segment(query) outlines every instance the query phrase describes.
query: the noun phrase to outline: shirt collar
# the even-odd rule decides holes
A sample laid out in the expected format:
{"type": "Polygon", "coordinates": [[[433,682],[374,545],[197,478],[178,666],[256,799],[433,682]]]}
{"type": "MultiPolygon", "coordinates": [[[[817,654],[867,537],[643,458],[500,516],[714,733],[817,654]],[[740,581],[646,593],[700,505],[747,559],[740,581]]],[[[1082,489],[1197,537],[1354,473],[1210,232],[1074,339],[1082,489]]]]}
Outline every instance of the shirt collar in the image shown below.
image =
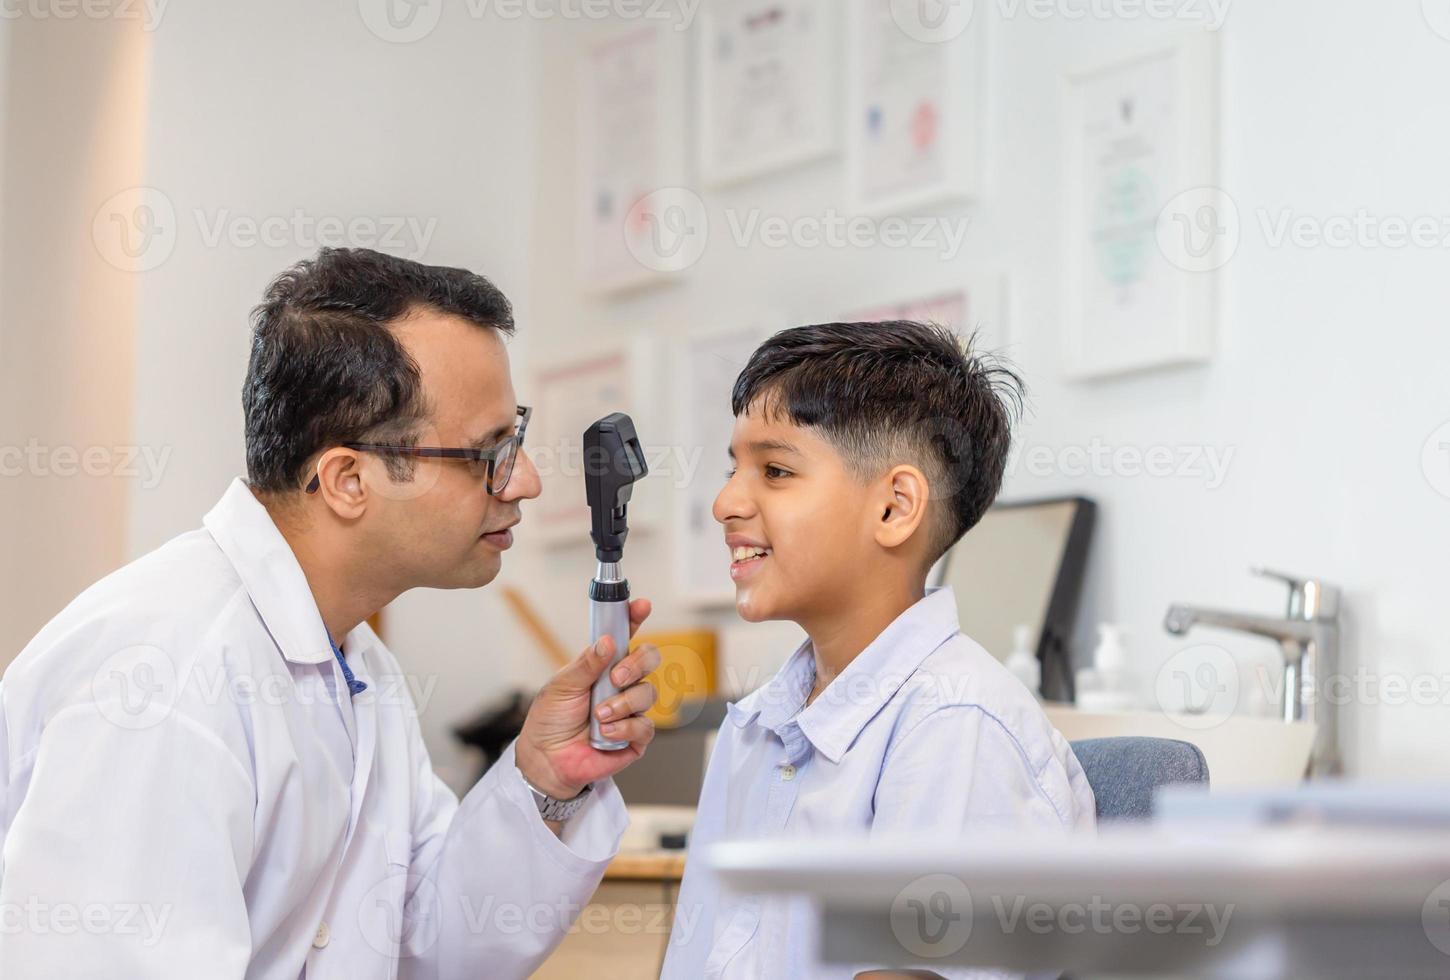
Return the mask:
{"type": "Polygon", "coordinates": [[[742,728],[758,719],[762,726],[775,731],[799,713],[814,683],[815,672],[813,648],[810,640],[806,638],[771,679],[738,701],[727,705],[727,716],[738,726],[742,728]]]}
{"type": "MultiPolygon", "coordinates": [[[[304,574],[292,550],[266,510],[242,479],[236,478],[203,521],[204,526],[233,565],[261,619],[288,662],[303,664],[321,664],[334,657],[323,621],[304,574]]],[[[343,642],[350,654],[368,638],[354,629],[343,642]]]]}
{"type": "Polygon", "coordinates": [[[929,588],[924,597],[900,615],[848,665],[809,706],[802,707],[815,680],[814,653],[810,640],[804,642],[769,682],[726,710],[739,728],[755,722],[773,730],[794,719],[816,750],[836,764],[868,723],[933,651],[960,630],[955,597],[951,587],[929,588]]]}

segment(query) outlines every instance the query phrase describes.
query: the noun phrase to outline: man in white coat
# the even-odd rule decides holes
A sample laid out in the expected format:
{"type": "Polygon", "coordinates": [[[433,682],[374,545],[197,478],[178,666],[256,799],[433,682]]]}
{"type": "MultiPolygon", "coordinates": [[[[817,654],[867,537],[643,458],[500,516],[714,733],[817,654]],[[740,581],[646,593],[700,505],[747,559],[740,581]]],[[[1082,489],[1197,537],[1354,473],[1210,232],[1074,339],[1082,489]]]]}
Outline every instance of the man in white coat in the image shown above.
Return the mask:
{"type": "MultiPolygon", "coordinates": [[[[243,396],[248,480],[235,480],[198,528],[89,587],[40,632],[0,679],[0,976],[25,980],[56,977],[311,980],[526,977],[560,941],[616,851],[627,818],[610,776],[639,757],[654,734],[645,712],[656,696],[644,677],[658,665],[658,651],[641,646],[613,671],[622,692],[608,704],[608,734],[632,744],[620,753],[601,753],[588,745],[589,691],[613,654],[608,639],[587,650],[541,689],[518,739],[461,802],[432,771],[405,673],[365,619],[411,587],[477,588],[496,578],[523,500],[539,495],[539,475],[521,446],[529,412],[517,405],[503,339],[515,329],[508,301],[488,280],[463,270],[429,267],[364,250],[328,249],[277,277],[257,311],[243,396]]],[[[489,655],[483,631],[456,640],[489,655]]],[[[635,629],[650,609],[641,599],[630,608],[635,629]]]]}

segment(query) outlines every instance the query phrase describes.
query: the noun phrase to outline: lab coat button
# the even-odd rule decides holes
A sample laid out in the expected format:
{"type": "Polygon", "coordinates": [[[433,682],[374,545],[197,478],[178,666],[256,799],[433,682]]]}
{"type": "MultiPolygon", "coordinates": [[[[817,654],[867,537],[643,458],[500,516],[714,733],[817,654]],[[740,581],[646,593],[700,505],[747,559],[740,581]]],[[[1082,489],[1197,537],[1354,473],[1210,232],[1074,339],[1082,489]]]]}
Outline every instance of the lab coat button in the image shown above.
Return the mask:
{"type": "Polygon", "coordinates": [[[785,781],[792,781],[796,774],[796,767],[790,764],[786,764],[780,767],[780,772],[781,778],[785,781]]]}
{"type": "Polygon", "coordinates": [[[318,928],[312,945],[317,949],[321,949],[327,946],[330,940],[330,930],[326,921],[323,921],[318,928]]]}

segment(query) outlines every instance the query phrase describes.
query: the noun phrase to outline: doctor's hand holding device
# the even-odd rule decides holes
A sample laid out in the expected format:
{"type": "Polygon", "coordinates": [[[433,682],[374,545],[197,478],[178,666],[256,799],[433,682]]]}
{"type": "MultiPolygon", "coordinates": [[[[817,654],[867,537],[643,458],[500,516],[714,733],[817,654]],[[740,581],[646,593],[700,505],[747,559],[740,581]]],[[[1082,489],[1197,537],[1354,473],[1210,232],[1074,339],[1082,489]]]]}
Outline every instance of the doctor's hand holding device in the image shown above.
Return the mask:
{"type": "Polygon", "coordinates": [[[611,679],[612,667],[627,655],[630,635],[629,584],[620,567],[628,526],[628,507],[634,485],[649,472],[632,421],[627,414],[614,413],[594,423],[584,434],[583,453],[587,500],[591,513],[591,536],[594,541],[598,566],[589,588],[590,604],[591,643],[597,643],[606,635],[613,638],[614,652],[612,661],[593,686],[591,697],[590,743],[596,750],[617,751],[628,747],[628,741],[611,739],[602,734],[596,711],[599,705],[620,692],[611,679]]]}

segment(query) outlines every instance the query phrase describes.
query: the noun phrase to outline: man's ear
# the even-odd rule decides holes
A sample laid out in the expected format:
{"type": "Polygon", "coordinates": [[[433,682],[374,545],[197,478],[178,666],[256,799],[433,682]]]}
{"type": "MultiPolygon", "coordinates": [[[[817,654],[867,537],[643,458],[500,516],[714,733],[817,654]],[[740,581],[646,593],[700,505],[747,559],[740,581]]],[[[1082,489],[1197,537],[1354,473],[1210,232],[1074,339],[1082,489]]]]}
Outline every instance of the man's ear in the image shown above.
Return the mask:
{"type": "Polygon", "coordinates": [[[362,471],[362,460],[358,452],[344,447],[336,447],[322,454],[318,461],[316,469],[319,487],[316,495],[339,517],[345,520],[356,520],[365,512],[368,493],[362,471]]]}
{"type": "Polygon", "coordinates": [[[884,548],[896,548],[906,543],[926,520],[929,497],[929,486],[924,474],[916,467],[904,464],[892,468],[880,481],[881,496],[878,502],[880,508],[879,521],[875,531],[875,539],[884,548]]]}

